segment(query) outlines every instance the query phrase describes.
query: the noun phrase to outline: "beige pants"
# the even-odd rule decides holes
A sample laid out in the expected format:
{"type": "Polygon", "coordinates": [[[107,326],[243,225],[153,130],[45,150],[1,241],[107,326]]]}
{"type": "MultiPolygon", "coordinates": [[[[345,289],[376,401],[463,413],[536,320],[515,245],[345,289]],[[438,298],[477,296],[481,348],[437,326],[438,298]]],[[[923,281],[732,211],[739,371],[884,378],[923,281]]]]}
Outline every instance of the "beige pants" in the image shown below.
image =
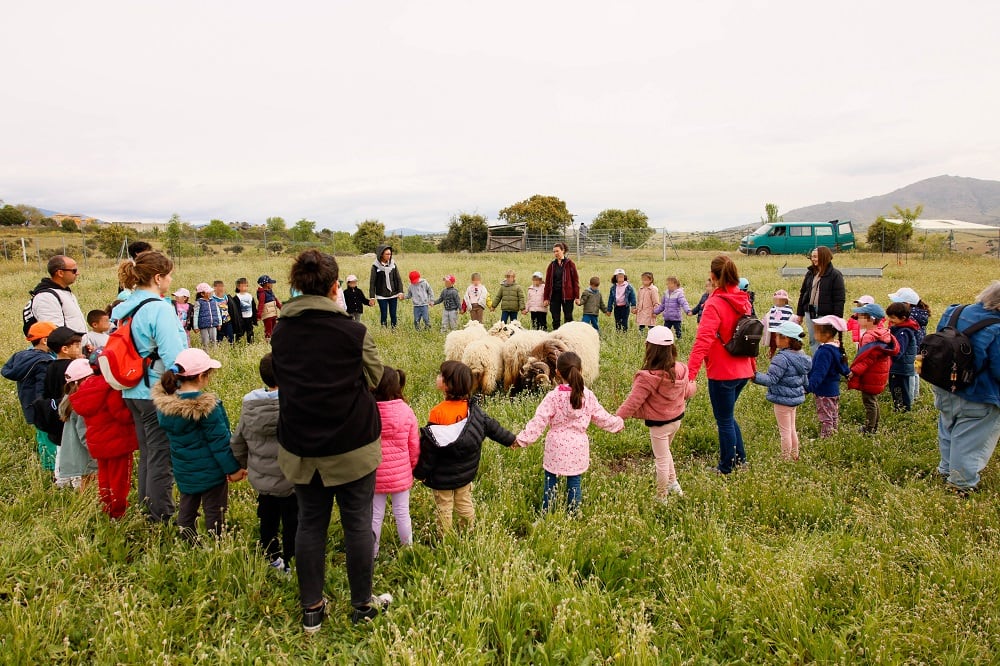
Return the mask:
{"type": "Polygon", "coordinates": [[[676,472],[670,448],[671,441],[678,431],[682,422],[678,420],[671,423],[659,426],[650,426],[650,433],[651,444],[655,462],[657,493],[657,498],[664,498],[668,496],[668,487],[676,481],[676,472]]]}
{"type": "Polygon", "coordinates": [[[464,529],[469,529],[474,525],[475,511],[472,496],[473,483],[453,490],[434,490],[433,492],[439,528],[442,534],[451,533],[453,526],[453,511],[459,515],[459,526],[464,529]]]}

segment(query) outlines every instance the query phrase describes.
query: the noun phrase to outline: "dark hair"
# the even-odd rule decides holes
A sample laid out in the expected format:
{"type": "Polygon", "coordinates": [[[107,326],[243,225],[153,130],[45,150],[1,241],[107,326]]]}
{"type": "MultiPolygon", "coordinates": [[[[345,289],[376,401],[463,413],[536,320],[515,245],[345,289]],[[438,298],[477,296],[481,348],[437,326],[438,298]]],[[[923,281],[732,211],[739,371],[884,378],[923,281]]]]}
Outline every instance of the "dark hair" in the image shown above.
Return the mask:
{"type": "Polygon", "coordinates": [[[842,362],[847,363],[847,357],[843,342],[843,332],[834,328],[832,325],[826,324],[818,324],[814,323],[814,334],[821,331],[832,336],[836,333],[836,338],[838,342],[840,350],[840,355],[842,362]]]}
{"type": "Polygon", "coordinates": [[[54,276],[56,272],[65,268],[67,256],[63,255],[54,255],[47,261],[47,271],[50,277],[54,276]]]}
{"type": "Polygon", "coordinates": [[[649,371],[661,370],[666,372],[672,381],[676,381],[675,371],[676,355],[676,347],[673,345],[659,345],[648,342],[646,342],[645,354],[642,369],[649,371]]]}
{"type": "Polygon", "coordinates": [[[248,284],[248,279],[245,277],[241,277],[236,280],[236,285],[243,284],[248,284]]]}
{"type": "Polygon", "coordinates": [[[220,280],[217,280],[213,281],[213,286],[224,285],[224,281],[220,280]]]}
{"type": "Polygon", "coordinates": [[[150,251],[153,249],[152,245],[147,242],[139,240],[128,244],[127,249],[128,256],[134,260],[141,253],[150,251]]]}
{"type": "Polygon", "coordinates": [[[404,371],[385,365],[383,367],[383,374],[378,385],[373,391],[375,399],[380,402],[401,399],[403,399],[403,389],[405,388],[406,376],[404,371]]]}
{"type": "Polygon", "coordinates": [[[821,276],[825,274],[832,261],[833,255],[831,250],[825,246],[819,246],[816,248],[817,254],[817,259],[818,263],[816,273],[821,276]]]}
{"type": "Polygon", "coordinates": [[[923,299],[919,299],[915,307],[918,307],[924,309],[928,312],[928,316],[930,316],[931,312],[930,306],[923,299]]]}
{"type": "Polygon", "coordinates": [[[908,303],[900,302],[895,302],[887,305],[885,312],[887,316],[892,316],[896,318],[904,320],[909,318],[911,307],[908,303]]]}
{"type": "Polygon", "coordinates": [[[788,339],[788,348],[794,351],[799,351],[803,349],[803,344],[801,340],[797,338],[786,336],[788,339]]]}
{"type": "Polygon", "coordinates": [[[273,358],[271,353],[269,352],[262,357],[259,363],[259,375],[266,386],[270,388],[277,386],[277,383],[273,367],[273,358]]]}
{"type": "Polygon", "coordinates": [[[582,361],[577,353],[570,351],[561,353],[557,360],[556,369],[559,376],[571,387],[570,404],[575,409],[580,409],[582,406],[584,391],[584,383],[582,373],[582,361]]]}
{"type": "Polygon", "coordinates": [[[472,378],[471,369],[466,365],[459,361],[445,361],[440,367],[439,371],[446,389],[446,399],[453,400],[467,400],[472,390],[472,378]]]}
{"type": "Polygon", "coordinates": [[[123,260],[118,266],[118,281],[124,288],[133,289],[137,286],[143,286],[151,284],[156,275],[169,275],[173,269],[173,262],[165,255],[158,251],[151,251],[142,252],[134,259],[123,260]]]}
{"type": "Polygon", "coordinates": [[[106,310],[95,309],[88,312],[86,318],[87,324],[91,327],[100,322],[101,319],[110,315],[106,310]]]}
{"type": "MultiPolygon", "coordinates": [[[[615,279],[619,276],[613,274],[611,280],[612,285],[614,285],[618,284],[617,279],[615,279]]],[[[623,274],[624,281],[628,282],[628,279],[627,274],[623,274]]]]}
{"type": "Polygon", "coordinates": [[[164,391],[168,394],[173,394],[177,392],[183,382],[192,381],[204,376],[210,376],[215,370],[211,368],[200,374],[190,376],[182,374],[184,370],[182,366],[177,365],[179,372],[175,372],[170,369],[165,370],[160,379],[160,383],[164,391]]]}
{"type": "Polygon", "coordinates": [[[568,248],[567,244],[561,241],[553,244],[553,248],[557,247],[561,248],[564,254],[568,253],[568,248]]]}
{"type": "Polygon", "coordinates": [[[315,249],[310,249],[304,251],[297,256],[290,270],[289,281],[291,286],[307,295],[328,296],[334,284],[338,281],[339,269],[336,259],[331,255],[315,249]]]}
{"type": "Polygon", "coordinates": [[[599,286],[600,284],[600,278],[597,276],[592,276],[589,280],[589,285],[592,287],[599,286]]]}
{"type": "Polygon", "coordinates": [[[641,274],[641,277],[648,277],[651,283],[655,283],[654,276],[652,272],[646,271],[641,274]]]}
{"type": "Polygon", "coordinates": [[[736,286],[739,282],[739,276],[737,268],[734,262],[728,256],[720,255],[713,259],[710,265],[710,271],[718,283],[724,286],[736,286]]]}

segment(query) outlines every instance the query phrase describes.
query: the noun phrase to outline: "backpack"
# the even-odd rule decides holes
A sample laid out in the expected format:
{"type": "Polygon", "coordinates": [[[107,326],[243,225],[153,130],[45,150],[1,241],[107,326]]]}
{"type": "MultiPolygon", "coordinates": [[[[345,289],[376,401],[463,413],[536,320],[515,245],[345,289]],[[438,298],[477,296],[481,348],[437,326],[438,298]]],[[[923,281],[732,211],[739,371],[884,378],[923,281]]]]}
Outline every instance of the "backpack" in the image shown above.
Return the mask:
{"type": "MultiPolygon", "coordinates": [[[[738,357],[757,357],[759,353],[759,345],[764,333],[764,325],[760,320],[748,314],[740,312],[733,303],[727,300],[729,304],[740,316],[733,329],[731,339],[727,342],[723,342],[723,346],[730,355],[738,357]]],[[[721,335],[717,335],[722,342],[721,335]]]]}
{"type": "Polygon", "coordinates": [[[162,300],[157,298],[146,298],[125,318],[121,319],[115,331],[111,333],[98,359],[98,365],[104,378],[113,389],[120,390],[135,387],[142,381],[149,387],[148,369],[159,357],[155,350],[147,357],[141,356],[137,350],[131,330],[131,323],[136,313],[147,303],[162,300]]]}
{"type": "Polygon", "coordinates": [[[941,331],[926,335],[919,347],[918,356],[920,377],[933,385],[953,393],[972,385],[977,375],[971,335],[989,326],[1000,323],[1000,318],[995,317],[987,318],[960,331],[957,327],[961,313],[967,306],[963,305],[955,308],[947,324],[941,331]]]}
{"type": "MultiPolygon", "coordinates": [[[[38,294],[46,292],[53,294],[62,306],[62,300],[57,291],[51,288],[41,288],[36,291],[30,292],[31,297],[22,310],[23,328],[23,333],[26,337],[31,326],[38,322],[37,318],[33,315],[33,303],[34,299],[38,294]]],[[[63,315],[64,320],[63,325],[65,325],[65,312],[63,315]]]]}

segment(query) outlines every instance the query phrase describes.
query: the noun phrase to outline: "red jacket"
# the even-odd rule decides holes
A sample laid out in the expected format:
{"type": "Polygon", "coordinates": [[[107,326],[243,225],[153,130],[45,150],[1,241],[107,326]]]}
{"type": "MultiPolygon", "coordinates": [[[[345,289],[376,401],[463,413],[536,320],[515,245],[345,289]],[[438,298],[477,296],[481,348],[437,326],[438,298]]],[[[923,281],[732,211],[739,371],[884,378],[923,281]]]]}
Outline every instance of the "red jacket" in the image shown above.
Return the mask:
{"type": "Polygon", "coordinates": [[[130,411],[124,402],[121,392],[111,388],[102,375],[96,374],[82,382],[77,391],[69,396],[70,403],[74,411],[82,417],[87,428],[86,445],[94,459],[106,459],[129,455],[138,449],[135,424],[130,411]]]}
{"type": "Polygon", "coordinates": [[[698,376],[702,363],[705,362],[707,377],[712,380],[727,380],[751,378],[755,375],[756,359],[748,357],[736,357],[729,354],[723,345],[730,340],[737,321],[742,313],[751,314],[751,307],[748,294],[739,290],[736,285],[716,289],[704,304],[694,344],[688,361],[689,379],[693,381],[698,376]]]}
{"type": "MultiPolygon", "coordinates": [[[[567,257],[563,261],[562,286],[561,295],[563,300],[577,300],[580,296],[580,286],[578,273],[574,262],[567,257]]],[[[552,292],[553,278],[555,267],[555,259],[547,267],[545,282],[543,290],[543,301],[550,301],[552,292]]]]}
{"type": "Polygon", "coordinates": [[[852,373],[848,383],[849,389],[859,390],[866,394],[877,395],[883,392],[887,385],[892,358],[899,353],[899,345],[896,339],[884,325],[880,324],[874,328],[867,330],[862,334],[858,353],[850,368],[852,373]]]}
{"type": "Polygon", "coordinates": [[[377,402],[382,424],[381,437],[382,461],[376,471],[375,493],[388,494],[406,491],[412,487],[414,478],[412,472],[416,465],[420,451],[419,431],[416,417],[409,405],[401,399],[377,402]]]}
{"type": "Polygon", "coordinates": [[[847,330],[851,333],[852,341],[857,344],[860,339],[860,325],[856,315],[852,315],[847,321],[847,330]]]}

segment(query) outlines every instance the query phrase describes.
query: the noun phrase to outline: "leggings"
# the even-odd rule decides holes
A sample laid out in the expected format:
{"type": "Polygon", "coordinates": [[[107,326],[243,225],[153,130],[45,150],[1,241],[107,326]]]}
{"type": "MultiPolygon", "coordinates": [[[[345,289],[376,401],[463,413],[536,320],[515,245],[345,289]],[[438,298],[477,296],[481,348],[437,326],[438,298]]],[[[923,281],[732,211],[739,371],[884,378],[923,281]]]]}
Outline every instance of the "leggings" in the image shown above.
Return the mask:
{"type": "Polygon", "coordinates": [[[387,499],[391,496],[391,506],[401,544],[405,546],[412,544],[412,524],[409,509],[409,498],[410,490],[393,493],[375,493],[373,501],[372,520],[372,529],[374,536],[374,557],[378,557],[381,531],[384,517],[387,499]]]}

